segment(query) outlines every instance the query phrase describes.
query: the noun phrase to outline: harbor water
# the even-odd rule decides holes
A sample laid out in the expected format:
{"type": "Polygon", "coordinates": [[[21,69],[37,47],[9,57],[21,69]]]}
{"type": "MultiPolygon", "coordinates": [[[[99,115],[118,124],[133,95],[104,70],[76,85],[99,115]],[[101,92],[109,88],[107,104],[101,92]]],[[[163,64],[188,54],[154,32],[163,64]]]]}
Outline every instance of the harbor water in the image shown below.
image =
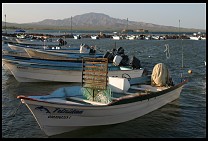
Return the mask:
{"type": "MultiPolygon", "coordinates": [[[[164,40],[113,40],[109,38],[96,40],[93,40],[89,38],[85,38],[77,40],[71,38],[66,40],[70,47],[78,47],[82,43],[88,44],[90,47],[96,45],[97,49],[104,52],[113,48],[123,47],[125,51],[123,52],[128,55],[137,57],[141,62],[142,67],[147,69],[151,72],[154,66],[158,63],[164,63],[166,64],[175,83],[180,82],[181,76],[188,79],[189,81],[183,88],[180,97],[176,100],[148,114],[133,120],[123,123],[112,125],[92,127],[87,127],[79,130],[49,137],[51,138],[206,138],[206,67],[204,61],[206,61],[206,40],[182,40],[178,39],[164,40]],[[187,72],[192,69],[192,74],[187,72]]],[[[20,100],[16,98],[19,95],[46,95],[60,87],[80,85],[76,83],[55,83],[51,82],[35,83],[19,83],[14,77],[7,74],[2,67],[2,138],[48,138],[40,128],[34,117],[29,110],[24,104],[20,104],[20,100]]],[[[4,48],[8,44],[3,44],[4,48]]]]}

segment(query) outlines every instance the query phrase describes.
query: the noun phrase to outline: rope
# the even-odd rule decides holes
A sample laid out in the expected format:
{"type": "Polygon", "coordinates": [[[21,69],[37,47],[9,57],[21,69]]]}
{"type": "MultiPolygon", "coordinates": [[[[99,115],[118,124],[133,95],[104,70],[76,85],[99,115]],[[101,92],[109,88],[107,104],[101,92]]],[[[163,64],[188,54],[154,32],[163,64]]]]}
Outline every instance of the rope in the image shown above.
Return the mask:
{"type": "Polygon", "coordinates": [[[169,59],[170,58],[169,45],[167,44],[165,44],[166,49],[163,51],[166,52],[166,58],[169,59]]]}

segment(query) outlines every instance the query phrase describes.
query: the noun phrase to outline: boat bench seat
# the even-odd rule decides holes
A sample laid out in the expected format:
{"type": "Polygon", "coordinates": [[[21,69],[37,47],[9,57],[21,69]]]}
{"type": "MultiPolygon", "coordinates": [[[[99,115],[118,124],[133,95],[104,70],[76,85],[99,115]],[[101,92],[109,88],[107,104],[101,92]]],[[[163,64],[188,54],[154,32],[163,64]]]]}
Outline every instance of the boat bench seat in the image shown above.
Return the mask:
{"type": "Polygon", "coordinates": [[[83,103],[87,103],[93,105],[107,105],[107,104],[93,101],[88,100],[76,97],[68,97],[67,100],[71,100],[70,99],[72,100],[79,101],[83,103]]]}
{"type": "Polygon", "coordinates": [[[84,105],[84,104],[72,101],[68,101],[63,99],[57,98],[53,98],[46,100],[49,102],[53,102],[67,104],[71,104],[80,105],[84,105]]]}

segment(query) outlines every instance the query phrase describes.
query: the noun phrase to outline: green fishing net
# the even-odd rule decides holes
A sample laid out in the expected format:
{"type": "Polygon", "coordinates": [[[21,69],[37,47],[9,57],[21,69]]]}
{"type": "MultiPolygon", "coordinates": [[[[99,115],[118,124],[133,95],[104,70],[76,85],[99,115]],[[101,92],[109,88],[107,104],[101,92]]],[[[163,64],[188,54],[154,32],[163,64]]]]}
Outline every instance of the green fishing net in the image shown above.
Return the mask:
{"type": "Polygon", "coordinates": [[[87,88],[83,88],[81,89],[84,97],[85,98],[88,100],[98,102],[107,104],[111,102],[112,102],[111,96],[112,98],[112,95],[111,90],[108,86],[107,89],[103,90],[95,89],[87,88]]]}

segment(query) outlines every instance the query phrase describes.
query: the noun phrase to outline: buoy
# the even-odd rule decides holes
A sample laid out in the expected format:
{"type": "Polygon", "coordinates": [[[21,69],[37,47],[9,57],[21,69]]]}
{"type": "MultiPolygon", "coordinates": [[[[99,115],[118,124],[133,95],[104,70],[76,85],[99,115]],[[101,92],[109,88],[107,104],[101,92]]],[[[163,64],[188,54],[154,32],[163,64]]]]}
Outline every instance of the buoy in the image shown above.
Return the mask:
{"type": "Polygon", "coordinates": [[[188,70],[188,73],[191,74],[192,72],[192,70],[188,70]]]}

